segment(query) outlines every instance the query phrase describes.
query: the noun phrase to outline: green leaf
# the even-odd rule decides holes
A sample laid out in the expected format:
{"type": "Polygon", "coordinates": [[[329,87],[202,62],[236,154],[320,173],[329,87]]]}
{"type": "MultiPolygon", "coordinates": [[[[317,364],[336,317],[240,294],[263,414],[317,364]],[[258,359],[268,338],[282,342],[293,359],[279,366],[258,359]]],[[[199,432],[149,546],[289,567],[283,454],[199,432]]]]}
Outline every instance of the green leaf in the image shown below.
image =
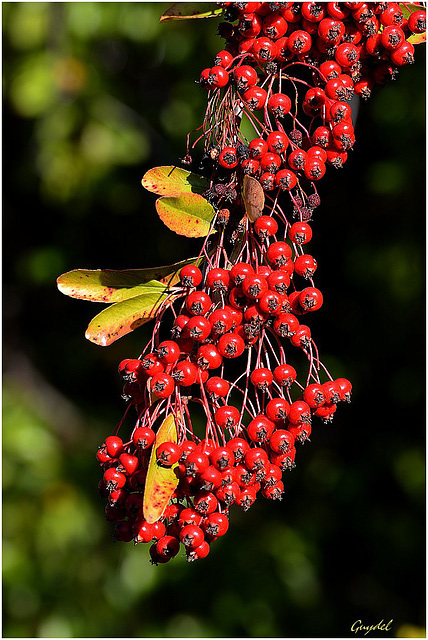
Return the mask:
{"type": "Polygon", "coordinates": [[[193,192],[202,193],[208,189],[209,183],[204,177],[181,168],[173,166],[162,166],[155,167],[146,172],[141,182],[143,187],[149,191],[164,196],[180,196],[180,194],[187,192],[193,192]]]}
{"type": "Polygon", "coordinates": [[[156,435],[151,454],[146,478],[143,502],[143,515],[147,522],[152,523],[157,522],[165,510],[179,481],[178,476],[174,470],[178,467],[178,463],[168,468],[159,466],[157,462],[156,453],[157,447],[162,443],[168,441],[173,442],[177,442],[177,430],[174,415],[171,414],[165,418],[156,435]]]}
{"type": "Polygon", "coordinates": [[[215,215],[215,209],[201,196],[194,193],[185,193],[178,197],[165,197],[159,198],[156,202],[156,208],[160,218],[168,228],[177,233],[189,237],[205,237],[210,231],[211,223],[215,215]]]}
{"type": "Polygon", "coordinates": [[[85,337],[93,343],[103,346],[108,346],[124,335],[131,332],[143,324],[154,318],[160,307],[167,297],[165,290],[160,289],[156,292],[150,291],[126,300],[111,305],[94,317],[88,326],[85,337]]]}
{"type": "Polygon", "coordinates": [[[411,15],[410,14],[415,12],[416,11],[424,10],[423,6],[410,3],[399,3],[399,6],[403,13],[403,18],[407,18],[411,15]]]}
{"type": "Polygon", "coordinates": [[[420,44],[426,42],[426,32],[423,32],[423,33],[411,35],[407,40],[410,43],[414,45],[420,44]]]}
{"type": "Polygon", "coordinates": [[[222,8],[219,8],[213,3],[196,2],[196,3],[179,2],[174,4],[161,16],[160,20],[161,22],[166,21],[187,19],[200,18],[210,18],[219,16],[223,12],[222,8]]]}
{"type": "Polygon", "coordinates": [[[143,269],[121,270],[92,270],[76,269],[61,275],[57,280],[58,289],[65,295],[78,299],[82,299],[95,302],[112,303],[119,302],[151,291],[156,292],[164,289],[168,286],[174,286],[179,280],[179,272],[184,265],[196,262],[196,257],[170,265],[143,269]]]}

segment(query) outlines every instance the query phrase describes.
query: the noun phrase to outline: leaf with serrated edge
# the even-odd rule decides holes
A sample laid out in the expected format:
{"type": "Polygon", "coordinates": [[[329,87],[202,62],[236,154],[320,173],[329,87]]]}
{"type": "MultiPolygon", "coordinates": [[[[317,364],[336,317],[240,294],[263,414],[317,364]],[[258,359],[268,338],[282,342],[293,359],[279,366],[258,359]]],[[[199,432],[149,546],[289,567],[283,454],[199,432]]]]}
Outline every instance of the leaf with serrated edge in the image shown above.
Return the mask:
{"type": "Polygon", "coordinates": [[[164,442],[169,441],[177,443],[177,430],[174,415],[171,414],[165,418],[158,431],[156,437],[152,450],[145,485],[143,504],[143,514],[146,521],[150,523],[157,522],[164,512],[179,481],[178,476],[175,471],[179,464],[177,463],[171,467],[162,467],[158,465],[156,455],[157,447],[164,442]]]}
{"type": "Polygon", "coordinates": [[[142,186],[149,191],[156,194],[164,196],[180,196],[181,193],[190,192],[202,193],[208,189],[209,183],[204,177],[179,167],[171,166],[155,167],[146,172],[141,182],[142,186]]]}
{"type": "Polygon", "coordinates": [[[119,302],[151,291],[156,292],[175,285],[179,280],[179,272],[183,266],[196,262],[196,257],[173,264],[154,268],[123,270],[90,270],[78,269],[67,272],[58,277],[57,282],[58,289],[65,295],[75,298],[94,302],[111,303],[119,302]]]}
{"type": "Polygon", "coordinates": [[[243,182],[243,190],[242,194],[247,216],[251,222],[255,222],[262,214],[265,202],[265,198],[263,189],[259,181],[251,176],[245,175],[243,182]]]}
{"type": "Polygon", "coordinates": [[[215,211],[211,204],[206,201],[202,196],[194,193],[184,193],[179,197],[165,197],[159,198],[156,202],[156,208],[159,216],[166,226],[177,234],[189,237],[205,237],[210,231],[211,223],[215,215],[215,211]]]}
{"type": "Polygon", "coordinates": [[[222,13],[222,9],[215,6],[214,3],[205,3],[201,2],[197,3],[191,3],[181,2],[172,5],[160,18],[161,22],[165,21],[189,19],[218,17],[222,13]]]}
{"type": "Polygon", "coordinates": [[[154,318],[161,305],[168,296],[164,293],[160,292],[156,293],[150,292],[111,305],[95,316],[89,324],[84,337],[94,343],[103,346],[108,346],[124,335],[131,332],[143,324],[154,318]]]}

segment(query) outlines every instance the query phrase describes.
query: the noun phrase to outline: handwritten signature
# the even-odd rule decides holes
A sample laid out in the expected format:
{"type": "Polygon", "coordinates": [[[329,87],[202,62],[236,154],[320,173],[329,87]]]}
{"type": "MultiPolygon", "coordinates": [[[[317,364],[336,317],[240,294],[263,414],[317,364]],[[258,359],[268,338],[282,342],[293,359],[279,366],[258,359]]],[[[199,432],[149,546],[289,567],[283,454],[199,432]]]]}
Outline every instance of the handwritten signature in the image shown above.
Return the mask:
{"type": "Polygon", "coordinates": [[[374,631],[390,631],[392,623],[393,623],[393,619],[386,623],[385,623],[383,619],[378,623],[373,625],[369,625],[363,624],[362,620],[359,619],[354,622],[351,627],[351,631],[357,634],[363,632],[365,636],[374,631]]]}

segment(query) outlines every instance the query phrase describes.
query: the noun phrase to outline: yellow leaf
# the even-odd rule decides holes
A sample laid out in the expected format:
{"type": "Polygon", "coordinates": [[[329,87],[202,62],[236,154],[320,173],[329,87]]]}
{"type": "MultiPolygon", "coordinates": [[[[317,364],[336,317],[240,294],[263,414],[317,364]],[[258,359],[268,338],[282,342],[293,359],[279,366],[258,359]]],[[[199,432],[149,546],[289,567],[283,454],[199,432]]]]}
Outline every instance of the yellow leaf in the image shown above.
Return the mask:
{"type": "Polygon", "coordinates": [[[179,481],[175,471],[178,467],[178,463],[170,467],[162,467],[158,465],[156,455],[157,447],[162,443],[168,441],[177,442],[177,430],[174,415],[170,414],[165,419],[158,430],[151,454],[146,480],[143,503],[143,515],[147,522],[152,523],[157,522],[164,512],[179,481]]]}

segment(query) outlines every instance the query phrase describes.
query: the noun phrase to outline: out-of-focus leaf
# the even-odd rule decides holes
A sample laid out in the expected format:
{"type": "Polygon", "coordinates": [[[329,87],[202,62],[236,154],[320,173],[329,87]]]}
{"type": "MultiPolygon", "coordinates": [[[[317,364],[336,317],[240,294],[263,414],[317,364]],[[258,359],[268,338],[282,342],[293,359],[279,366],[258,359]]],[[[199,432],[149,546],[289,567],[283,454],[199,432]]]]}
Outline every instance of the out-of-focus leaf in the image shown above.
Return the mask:
{"type": "Polygon", "coordinates": [[[399,3],[400,8],[403,13],[404,18],[408,18],[410,14],[415,12],[416,11],[424,10],[423,6],[411,3],[399,3]]]}
{"type": "Polygon", "coordinates": [[[149,191],[164,196],[180,196],[180,194],[187,192],[192,192],[203,193],[209,186],[208,182],[204,177],[181,168],[173,166],[162,166],[155,167],[146,172],[141,182],[143,187],[149,191]]]}
{"type": "Polygon", "coordinates": [[[426,42],[426,32],[412,35],[406,40],[410,43],[414,45],[420,44],[426,42]]]}
{"type": "Polygon", "coordinates": [[[245,175],[243,182],[243,189],[242,193],[245,209],[247,216],[251,222],[255,222],[262,214],[265,202],[265,198],[263,189],[259,181],[251,176],[245,175]]]}
{"type": "Polygon", "coordinates": [[[184,265],[195,262],[197,258],[192,258],[174,264],[152,268],[125,270],[92,270],[76,269],[63,274],[57,279],[58,289],[65,295],[78,299],[107,303],[114,303],[129,299],[139,295],[151,292],[163,291],[166,286],[174,286],[179,280],[179,272],[184,265]]]}
{"type": "Polygon", "coordinates": [[[164,289],[160,289],[155,292],[151,291],[111,305],[94,317],[88,326],[85,335],[87,339],[96,344],[103,346],[108,346],[124,335],[131,332],[154,317],[162,304],[166,300],[167,296],[164,289]]]}
{"type": "Polygon", "coordinates": [[[223,10],[215,5],[214,3],[203,3],[205,2],[193,3],[182,2],[173,4],[161,17],[160,22],[166,21],[187,19],[200,18],[208,18],[220,16],[223,10]]]}
{"type": "Polygon", "coordinates": [[[211,204],[200,195],[193,193],[184,193],[179,197],[165,197],[159,198],[156,202],[156,208],[159,216],[167,227],[178,234],[190,237],[205,237],[210,231],[211,223],[215,215],[215,211],[211,204]]]}
{"type": "Polygon", "coordinates": [[[177,430],[174,415],[172,414],[165,418],[158,431],[156,437],[152,450],[145,485],[143,504],[143,514],[148,523],[155,523],[162,515],[179,481],[175,470],[178,466],[178,463],[170,467],[161,467],[157,462],[156,451],[159,445],[166,441],[177,442],[177,430]]]}

